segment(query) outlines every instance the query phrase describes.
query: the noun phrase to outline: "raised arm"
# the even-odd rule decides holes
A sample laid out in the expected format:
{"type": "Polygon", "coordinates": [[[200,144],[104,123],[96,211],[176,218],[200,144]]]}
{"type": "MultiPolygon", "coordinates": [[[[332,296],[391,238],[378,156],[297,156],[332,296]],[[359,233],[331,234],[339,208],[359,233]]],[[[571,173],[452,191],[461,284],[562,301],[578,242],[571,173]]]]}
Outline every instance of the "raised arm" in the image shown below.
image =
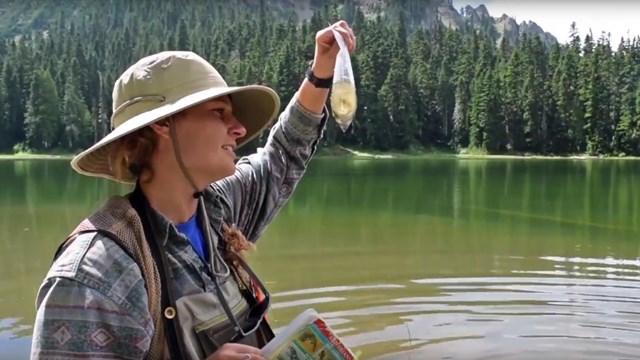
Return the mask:
{"type": "MultiPolygon", "coordinates": [[[[234,175],[213,184],[214,190],[220,195],[232,219],[249,241],[255,242],[269,223],[290,197],[307,168],[308,162],[314,154],[319,140],[322,136],[328,116],[325,106],[329,89],[316,87],[305,79],[271,130],[266,145],[254,154],[240,159],[234,175]]],[[[355,38],[350,28],[343,20],[330,27],[322,30],[316,34],[316,49],[312,69],[317,78],[330,78],[333,74],[337,54],[339,49],[332,32],[332,28],[338,29],[352,52],[355,48],[355,38]]]]}
{"type": "Polygon", "coordinates": [[[249,241],[255,242],[266,226],[288,200],[306,170],[308,163],[315,151],[328,117],[312,113],[300,104],[297,93],[271,130],[266,145],[255,153],[239,160],[235,174],[214,184],[214,188],[219,194],[232,219],[249,241]]]}

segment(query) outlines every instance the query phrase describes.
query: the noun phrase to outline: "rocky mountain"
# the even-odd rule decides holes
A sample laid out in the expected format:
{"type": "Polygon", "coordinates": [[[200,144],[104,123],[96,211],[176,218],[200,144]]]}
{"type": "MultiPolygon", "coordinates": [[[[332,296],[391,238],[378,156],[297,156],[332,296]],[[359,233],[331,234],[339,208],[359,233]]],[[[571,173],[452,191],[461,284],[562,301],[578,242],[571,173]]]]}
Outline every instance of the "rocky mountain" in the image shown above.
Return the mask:
{"type": "MultiPolygon", "coordinates": [[[[446,26],[458,29],[477,29],[482,28],[489,31],[494,37],[498,45],[504,36],[512,44],[521,34],[540,36],[544,43],[550,45],[557,42],[556,38],[533,22],[518,22],[506,14],[494,18],[483,4],[476,7],[466,6],[458,11],[453,7],[452,0],[238,0],[235,5],[246,8],[254,8],[264,5],[267,9],[281,14],[285,16],[294,11],[300,20],[312,18],[314,12],[325,8],[339,12],[341,16],[350,18],[358,7],[368,16],[375,16],[379,14],[393,18],[399,12],[403,13],[409,27],[419,26],[432,29],[439,21],[446,26]]],[[[82,2],[72,5],[63,0],[51,0],[46,2],[35,0],[26,0],[18,2],[10,1],[0,4],[0,35],[13,36],[29,30],[46,30],[50,22],[57,17],[71,17],[81,13],[84,8],[90,6],[91,2],[82,2]]],[[[206,2],[213,7],[228,6],[227,1],[215,0],[184,0],[183,7],[188,8],[190,2],[206,2]]],[[[105,0],[117,7],[125,6],[122,0],[105,0]]]]}
{"type": "Polygon", "coordinates": [[[348,8],[359,7],[367,15],[381,14],[393,16],[399,11],[403,12],[410,26],[419,26],[430,28],[436,25],[439,20],[446,26],[458,29],[475,29],[484,28],[493,34],[498,45],[505,36],[510,45],[514,43],[518,37],[527,34],[531,36],[540,36],[544,44],[551,45],[557,42],[556,37],[545,31],[532,21],[517,23],[515,19],[505,14],[499,17],[494,17],[490,14],[485,5],[480,5],[476,7],[467,6],[457,11],[453,6],[451,0],[314,0],[245,0],[246,5],[253,6],[257,5],[262,1],[266,1],[267,6],[286,12],[293,9],[300,19],[308,19],[318,10],[336,3],[336,10],[349,13],[348,8]]]}
{"type": "Polygon", "coordinates": [[[539,36],[546,45],[552,45],[558,42],[557,38],[550,33],[545,31],[538,25],[535,22],[529,21],[518,24],[515,19],[505,14],[499,17],[492,17],[485,5],[480,5],[475,8],[468,5],[463,8],[459,11],[456,11],[449,0],[439,0],[438,10],[441,20],[444,24],[458,29],[466,26],[470,26],[474,28],[486,28],[492,31],[496,37],[496,40],[499,44],[505,36],[509,43],[513,44],[519,36],[526,34],[530,36],[539,36]]]}

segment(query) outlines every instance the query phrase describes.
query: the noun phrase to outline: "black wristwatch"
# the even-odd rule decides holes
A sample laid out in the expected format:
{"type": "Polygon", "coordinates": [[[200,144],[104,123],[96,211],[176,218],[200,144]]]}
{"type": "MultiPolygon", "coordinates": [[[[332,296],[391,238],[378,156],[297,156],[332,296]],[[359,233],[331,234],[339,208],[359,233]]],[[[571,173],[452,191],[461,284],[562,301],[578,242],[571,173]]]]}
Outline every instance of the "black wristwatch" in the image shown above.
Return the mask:
{"type": "Polygon", "coordinates": [[[313,64],[313,60],[309,62],[309,63],[306,75],[307,80],[317,88],[323,88],[327,89],[331,88],[333,81],[333,76],[332,76],[328,78],[319,78],[314,75],[312,68],[313,64]]]}

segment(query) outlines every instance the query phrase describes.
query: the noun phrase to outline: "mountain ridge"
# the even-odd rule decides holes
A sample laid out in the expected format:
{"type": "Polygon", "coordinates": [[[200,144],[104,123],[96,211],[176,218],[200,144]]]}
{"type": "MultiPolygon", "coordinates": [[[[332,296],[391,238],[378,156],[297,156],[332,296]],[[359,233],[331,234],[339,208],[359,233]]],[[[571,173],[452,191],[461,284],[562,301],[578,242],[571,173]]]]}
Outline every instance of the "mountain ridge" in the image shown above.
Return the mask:
{"type": "MultiPolygon", "coordinates": [[[[498,45],[504,37],[512,47],[523,34],[539,36],[544,44],[551,46],[558,42],[555,36],[546,31],[533,21],[523,21],[519,23],[511,16],[504,14],[498,17],[492,16],[483,3],[475,7],[468,5],[456,11],[451,0],[287,0],[241,0],[235,3],[243,8],[253,8],[264,5],[267,10],[276,12],[284,16],[291,11],[295,12],[299,20],[310,19],[314,13],[326,7],[332,8],[341,13],[343,18],[353,16],[356,7],[361,9],[369,17],[379,15],[391,18],[399,12],[403,13],[410,27],[434,28],[438,23],[457,30],[485,29],[491,33],[498,45]]],[[[33,0],[21,2],[8,2],[0,7],[0,14],[3,18],[0,22],[0,36],[17,36],[29,31],[44,31],[53,19],[60,16],[73,17],[88,5],[82,3],[72,7],[60,0],[53,0],[46,3],[33,0]]],[[[213,6],[225,6],[222,2],[215,0],[208,0],[213,6]]],[[[117,0],[108,1],[116,6],[117,0]]]]}
{"type": "MultiPolygon", "coordinates": [[[[529,36],[539,36],[544,44],[551,46],[559,42],[556,37],[531,20],[518,22],[506,13],[498,17],[492,16],[485,5],[481,4],[475,7],[468,5],[457,11],[450,0],[348,0],[342,1],[324,0],[304,0],[300,1],[282,0],[268,0],[267,2],[287,10],[294,10],[301,20],[311,18],[314,12],[321,9],[325,6],[331,6],[336,5],[339,10],[352,6],[360,8],[366,15],[371,16],[377,14],[392,15],[398,11],[402,11],[407,19],[410,26],[420,26],[426,28],[433,28],[439,20],[443,25],[457,30],[464,29],[482,29],[489,30],[493,35],[498,45],[505,37],[511,46],[515,45],[518,38],[525,34],[529,36]]],[[[260,2],[260,0],[254,1],[249,0],[248,5],[260,2]]]]}

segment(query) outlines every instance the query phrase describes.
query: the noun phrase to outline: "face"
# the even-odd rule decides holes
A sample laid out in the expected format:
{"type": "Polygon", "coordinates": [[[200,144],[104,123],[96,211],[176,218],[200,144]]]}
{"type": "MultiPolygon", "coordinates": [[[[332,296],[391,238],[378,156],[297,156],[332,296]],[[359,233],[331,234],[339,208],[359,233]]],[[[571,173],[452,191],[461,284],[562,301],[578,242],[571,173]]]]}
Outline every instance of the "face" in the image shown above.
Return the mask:
{"type": "MultiPolygon", "coordinates": [[[[231,102],[228,97],[222,97],[195,106],[186,110],[174,118],[174,124],[178,141],[179,152],[184,163],[197,185],[203,187],[214,181],[224,178],[233,174],[235,170],[235,152],[237,140],[246,134],[246,129],[233,115],[231,102]]],[[[172,142],[169,135],[168,127],[164,126],[164,134],[160,134],[159,151],[163,156],[174,158],[172,142]]]]}

